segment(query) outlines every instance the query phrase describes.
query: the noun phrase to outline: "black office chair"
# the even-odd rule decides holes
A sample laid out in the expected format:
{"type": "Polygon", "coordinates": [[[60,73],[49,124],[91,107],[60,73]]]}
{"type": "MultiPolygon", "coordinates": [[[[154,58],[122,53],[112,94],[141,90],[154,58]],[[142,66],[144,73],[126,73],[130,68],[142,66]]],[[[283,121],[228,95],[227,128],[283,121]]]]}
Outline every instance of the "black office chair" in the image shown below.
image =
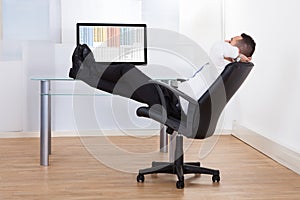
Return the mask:
{"type": "Polygon", "coordinates": [[[176,139],[176,144],[174,158],[174,162],[152,162],[152,168],[140,169],[137,178],[137,182],[144,182],[144,175],[149,174],[161,173],[176,174],[178,178],[175,186],[179,189],[184,188],[184,174],[207,174],[212,175],[212,182],[220,182],[220,175],[219,170],[210,169],[201,167],[199,162],[189,163],[184,163],[183,140],[183,136],[194,139],[204,139],[213,135],[215,131],[218,120],[224,108],[229,101],[244,81],[253,67],[252,63],[233,62],[227,65],[223,71],[198,101],[196,101],[178,90],[169,86],[170,85],[157,81],[151,81],[157,88],[160,92],[160,97],[164,104],[164,97],[160,88],[171,90],[177,97],[181,97],[188,101],[189,103],[187,115],[182,114],[181,120],[175,118],[168,115],[166,111],[160,107],[151,108],[147,107],[142,107],[138,108],[137,113],[138,116],[152,119],[166,125],[168,134],[173,134],[174,131],[178,132],[176,139]]]}

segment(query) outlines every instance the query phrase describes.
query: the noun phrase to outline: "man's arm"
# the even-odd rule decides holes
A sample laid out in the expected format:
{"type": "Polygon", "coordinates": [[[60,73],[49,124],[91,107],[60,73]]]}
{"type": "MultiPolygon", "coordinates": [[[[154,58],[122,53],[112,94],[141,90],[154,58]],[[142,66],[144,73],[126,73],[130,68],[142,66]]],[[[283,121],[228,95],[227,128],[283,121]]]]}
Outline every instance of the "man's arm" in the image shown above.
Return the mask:
{"type": "Polygon", "coordinates": [[[239,62],[250,62],[252,58],[253,57],[248,57],[243,54],[240,53],[237,58],[234,59],[234,61],[239,62]]]}

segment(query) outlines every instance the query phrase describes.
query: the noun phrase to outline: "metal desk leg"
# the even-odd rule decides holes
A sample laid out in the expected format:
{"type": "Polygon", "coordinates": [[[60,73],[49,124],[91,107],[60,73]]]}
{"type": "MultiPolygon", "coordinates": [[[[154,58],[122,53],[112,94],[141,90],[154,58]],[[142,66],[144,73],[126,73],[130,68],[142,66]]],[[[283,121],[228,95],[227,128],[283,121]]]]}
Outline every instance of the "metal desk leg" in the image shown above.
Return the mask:
{"type": "Polygon", "coordinates": [[[166,132],[166,128],[162,123],[160,126],[160,152],[164,153],[168,153],[169,151],[169,162],[174,162],[175,158],[174,159],[175,154],[176,144],[176,138],[177,134],[175,131],[172,135],[168,135],[166,132]]]}
{"type": "MultiPolygon", "coordinates": [[[[178,158],[175,158],[176,141],[176,137],[178,133],[176,132],[175,132],[171,135],[169,135],[169,162],[173,162],[178,158]]],[[[172,80],[169,82],[169,86],[170,85],[175,88],[178,88],[178,81],[176,80],[172,80]]]]}
{"type": "Polygon", "coordinates": [[[51,107],[50,84],[50,80],[41,80],[41,106],[40,110],[41,114],[40,119],[41,119],[40,124],[40,164],[44,166],[48,166],[49,164],[49,155],[51,151],[51,107]]]}
{"type": "MultiPolygon", "coordinates": [[[[168,134],[166,133],[166,129],[165,125],[161,124],[160,125],[160,152],[165,153],[169,152],[168,151],[168,134]]],[[[161,81],[169,84],[169,81],[167,80],[163,80],[161,81]]]]}
{"type": "Polygon", "coordinates": [[[176,158],[175,157],[176,141],[176,137],[178,133],[174,132],[173,134],[169,136],[169,162],[174,162],[176,158]]]}
{"type": "Polygon", "coordinates": [[[51,142],[52,136],[51,132],[52,134],[51,129],[51,96],[50,92],[51,88],[51,84],[49,81],[49,87],[48,102],[48,152],[49,150],[48,154],[51,155],[51,145],[52,147],[51,142]]]}
{"type": "Polygon", "coordinates": [[[165,153],[169,152],[168,151],[168,135],[167,135],[165,126],[162,123],[160,126],[160,152],[165,153]]]}

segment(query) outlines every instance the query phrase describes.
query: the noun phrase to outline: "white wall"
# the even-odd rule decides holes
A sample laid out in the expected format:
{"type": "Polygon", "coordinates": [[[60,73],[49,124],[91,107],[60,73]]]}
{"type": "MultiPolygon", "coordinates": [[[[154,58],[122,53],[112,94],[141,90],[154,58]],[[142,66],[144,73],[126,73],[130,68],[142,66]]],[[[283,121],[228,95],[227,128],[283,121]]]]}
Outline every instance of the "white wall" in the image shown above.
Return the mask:
{"type": "MultiPolygon", "coordinates": [[[[5,6],[4,41],[5,51],[0,52],[0,59],[9,60],[22,60],[22,83],[23,91],[23,114],[22,118],[24,131],[37,131],[39,127],[39,83],[29,78],[36,75],[59,77],[67,77],[68,71],[71,64],[71,55],[75,45],[75,23],[80,22],[107,22],[130,23],[147,23],[149,29],[154,30],[154,34],[150,36],[149,45],[154,48],[149,50],[149,66],[140,68],[146,73],[154,78],[186,76],[191,74],[194,69],[180,56],[185,53],[191,60],[199,60],[199,55],[193,55],[194,50],[193,45],[202,42],[208,45],[217,38],[220,39],[220,14],[216,15],[220,10],[219,0],[215,0],[211,6],[207,0],[204,7],[195,1],[167,0],[163,1],[157,0],[114,0],[110,1],[104,0],[29,0],[25,3],[21,0],[4,0],[5,6]],[[193,26],[185,26],[181,29],[180,24],[191,24],[188,17],[189,9],[201,6],[200,10],[194,9],[195,12],[205,12],[204,16],[197,21],[206,28],[196,29],[197,35],[196,40],[189,40],[194,35],[190,35],[193,26]],[[206,6],[217,9],[210,13],[206,11],[206,6]],[[18,27],[23,27],[23,34],[18,34],[18,27]],[[162,42],[163,46],[157,46],[158,41],[162,42]],[[181,45],[179,49],[174,48],[179,43],[181,45]],[[206,23],[208,17],[212,23],[206,23]],[[180,29],[183,35],[177,34],[180,29]],[[209,36],[209,32],[217,33],[209,36]],[[185,9],[180,9],[183,4],[185,9]],[[157,29],[162,32],[156,33],[157,29]],[[168,73],[161,73],[163,71],[168,73]]],[[[76,126],[70,102],[71,98],[53,97],[53,130],[73,130],[76,126]]],[[[108,116],[101,125],[103,129],[117,129],[121,127],[132,128],[149,126],[149,122],[138,120],[134,113],[134,108],[138,104],[130,104],[127,108],[133,111],[126,123],[116,124],[114,113],[104,107],[98,109],[106,113],[98,113],[97,116],[108,116]]],[[[72,85],[56,83],[52,88],[58,91],[73,90],[72,85]]],[[[127,101],[122,102],[127,105],[127,101]]]]}
{"type": "Polygon", "coordinates": [[[2,40],[2,0],[0,0],[0,40],[2,40]]]}
{"type": "Polygon", "coordinates": [[[23,127],[22,126],[22,113],[23,103],[22,105],[23,96],[21,92],[22,90],[21,84],[22,82],[22,72],[21,68],[22,64],[20,61],[0,61],[0,81],[5,84],[0,84],[0,97],[1,101],[0,106],[0,131],[22,131],[23,127]]]}
{"type": "Polygon", "coordinates": [[[3,6],[3,39],[6,40],[45,40],[49,38],[50,29],[49,24],[49,8],[48,10],[49,5],[48,0],[32,0],[28,1],[16,0],[2,0],[3,6]]]}
{"type": "MultiPolygon", "coordinates": [[[[141,23],[141,0],[115,0],[111,1],[99,0],[71,0],[44,0],[40,1],[34,0],[30,0],[25,3],[21,0],[4,0],[4,39],[1,43],[0,54],[0,60],[20,60],[22,64],[20,67],[23,77],[16,83],[20,91],[15,93],[21,94],[21,100],[24,110],[18,113],[19,118],[22,122],[24,131],[39,131],[39,82],[30,80],[30,76],[68,77],[68,71],[71,65],[71,55],[75,46],[75,26],[76,22],[104,22],[127,23],[141,23]],[[20,35],[20,30],[24,31],[20,35]],[[63,42],[60,44],[55,44],[59,42],[63,42]]],[[[115,129],[143,127],[157,127],[157,124],[150,123],[146,120],[137,119],[134,110],[137,104],[122,100],[111,100],[116,98],[105,98],[98,105],[99,112],[96,112],[96,118],[107,117],[102,122],[100,128],[107,129],[115,129]],[[121,112],[117,110],[112,111],[103,101],[108,101],[114,102],[119,106],[130,110],[131,116],[125,116],[126,112],[121,112]],[[116,119],[123,116],[122,123],[116,119]]],[[[66,97],[53,97],[53,120],[52,127],[56,130],[73,130],[77,128],[75,122],[72,104],[74,99],[66,97]]],[[[54,83],[52,89],[69,93],[72,93],[72,86],[62,86],[66,84],[54,83]]],[[[82,120],[88,124],[90,119],[83,115],[82,120]]],[[[15,89],[6,84],[8,92],[15,89]]],[[[9,77],[13,77],[14,73],[6,74],[9,77]]],[[[5,80],[2,79],[0,84],[5,85],[5,80]]],[[[5,102],[13,102],[6,99],[5,102]]],[[[91,130],[96,126],[90,126],[91,130]]]]}
{"type": "Polygon", "coordinates": [[[23,116],[23,131],[35,131],[39,130],[40,102],[40,96],[39,98],[40,90],[40,82],[31,80],[32,77],[45,76],[54,77],[55,71],[54,65],[55,63],[54,55],[55,50],[55,46],[52,42],[46,41],[40,41],[30,41],[24,42],[22,50],[22,67],[23,75],[22,88],[24,109],[23,116]]]}
{"type": "MultiPolygon", "coordinates": [[[[90,0],[86,1],[78,0],[62,0],[60,3],[49,1],[49,13],[50,27],[53,33],[55,39],[47,43],[43,41],[33,42],[28,42],[25,49],[23,49],[24,53],[26,77],[34,76],[38,75],[54,77],[68,77],[69,68],[71,67],[71,56],[76,44],[75,38],[76,34],[76,22],[103,22],[126,23],[140,23],[141,15],[141,2],[134,0],[115,0],[111,1],[97,0],[90,0]],[[54,19],[58,20],[61,25],[59,30],[60,34],[56,34],[57,25],[53,23],[54,19]],[[60,12],[61,19],[56,16],[57,8],[60,12]],[[53,43],[61,40],[61,44],[53,43]]],[[[78,109],[78,105],[73,105],[77,98],[70,96],[52,96],[52,126],[53,130],[60,131],[80,129],[122,129],[135,128],[141,126],[157,127],[157,125],[136,119],[135,112],[131,111],[132,115],[128,116],[127,112],[122,112],[110,109],[111,102],[116,102],[117,97],[97,97],[93,103],[98,105],[96,109],[94,106],[92,111],[82,116],[77,115],[78,109]],[[121,125],[119,117],[123,119],[121,125]]],[[[26,110],[24,116],[24,129],[28,131],[34,131],[38,130],[39,124],[39,100],[38,93],[39,83],[35,81],[26,80],[27,90],[26,110]]],[[[74,89],[78,85],[70,82],[52,82],[52,93],[63,93],[72,94],[74,89]]],[[[137,104],[119,100],[116,107],[124,107],[132,110],[137,104]]],[[[82,104],[80,107],[84,107],[90,103],[90,97],[80,98],[82,104]]]]}
{"type": "Polygon", "coordinates": [[[2,39],[0,43],[0,58],[1,78],[0,82],[2,94],[1,100],[2,110],[2,115],[6,115],[6,117],[2,118],[0,123],[1,131],[21,131],[26,125],[23,120],[23,115],[26,115],[23,109],[27,108],[26,105],[27,94],[25,92],[28,88],[23,84],[27,82],[27,77],[23,76],[25,71],[23,59],[23,42],[26,40],[48,40],[50,32],[48,20],[48,1],[44,0],[40,1],[34,0],[24,2],[19,0],[2,0],[1,10],[2,24],[2,39]]]}
{"type": "Polygon", "coordinates": [[[300,38],[299,40],[300,30],[299,12],[300,2],[297,0],[281,1],[263,0],[265,1],[255,0],[228,0],[226,3],[226,35],[229,36],[237,33],[246,32],[252,35],[255,39],[257,43],[257,49],[253,58],[255,66],[248,79],[239,93],[239,103],[236,108],[240,115],[238,119],[242,125],[266,137],[295,151],[300,153],[300,128],[298,125],[300,117],[300,94],[299,90],[300,80],[300,48],[300,38]]]}
{"type": "MultiPolygon", "coordinates": [[[[55,77],[65,77],[71,65],[71,54],[75,46],[75,26],[77,22],[101,22],[124,23],[147,23],[149,32],[149,36],[148,45],[152,47],[152,44],[157,43],[157,39],[169,37],[164,30],[158,34],[160,35],[152,34],[151,28],[164,28],[170,30],[178,30],[179,22],[179,1],[170,0],[162,2],[158,1],[121,0],[107,1],[92,0],[86,1],[78,0],[74,1],[64,0],[61,5],[62,13],[62,44],[55,46],[55,77]],[[163,22],[160,20],[163,16],[165,20],[163,22]],[[157,8],[161,11],[157,14],[157,8]]],[[[80,108],[74,108],[74,101],[78,100],[71,97],[53,97],[53,126],[54,130],[72,130],[77,128],[102,129],[119,129],[152,128],[158,128],[157,123],[137,117],[135,111],[139,104],[117,97],[98,97],[94,100],[88,99],[79,99],[85,105],[92,103],[98,105],[84,114],[86,116],[80,116],[75,112],[80,112],[80,108]]],[[[163,51],[158,52],[150,48],[148,49],[149,61],[149,65],[141,68],[145,73],[154,78],[158,78],[170,77],[170,70],[167,68],[175,68],[172,73],[177,75],[176,67],[183,68],[179,63],[187,64],[170,54],[163,54],[163,51]],[[172,58],[166,60],[166,56],[172,58]],[[166,70],[166,74],[160,72],[166,70]]],[[[67,89],[73,89],[65,83],[56,83],[55,90],[67,89]]],[[[171,43],[176,43],[177,40],[172,40],[169,38],[171,43]]]]}
{"type": "MultiPolygon", "coordinates": [[[[224,25],[223,0],[180,0],[180,32],[190,38],[204,50],[208,54],[212,45],[217,41],[224,39],[224,25]]],[[[232,126],[232,121],[236,119],[237,115],[236,110],[232,108],[236,103],[235,96],[226,107],[224,111],[222,116],[219,121],[218,128],[222,130],[222,132],[226,132],[227,130],[231,130],[232,126]]],[[[194,53],[196,56],[200,56],[204,53],[198,52],[194,53]]],[[[191,54],[194,52],[189,52],[191,54]]]]}
{"type": "Polygon", "coordinates": [[[81,0],[61,0],[62,27],[62,43],[76,43],[75,36],[76,38],[76,23],[81,22],[90,22],[95,23],[99,22],[106,23],[141,23],[141,2],[143,1],[137,0],[81,0]]]}
{"type": "Polygon", "coordinates": [[[180,0],[142,0],[142,19],[144,23],[146,23],[148,27],[152,28],[161,29],[165,29],[175,31],[179,31],[179,26],[180,12],[179,14],[180,6],[180,0]]]}
{"type": "MultiPolygon", "coordinates": [[[[2,35],[4,39],[0,46],[0,66],[2,77],[0,81],[2,94],[1,103],[3,105],[1,119],[1,130],[14,130],[37,131],[39,127],[39,83],[30,80],[31,75],[44,75],[60,77],[66,77],[70,63],[71,52],[75,45],[75,22],[110,22],[137,23],[144,22],[153,28],[165,28],[171,31],[177,31],[191,39],[208,51],[213,42],[223,38],[223,31],[226,39],[243,32],[251,34],[257,42],[257,49],[253,58],[255,67],[227,110],[229,116],[225,121],[225,128],[229,128],[229,124],[235,119],[248,128],[272,140],[300,153],[300,129],[297,122],[300,117],[300,95],[298,87],[300,83],[300,55],[299,45],[300,25],[298,9],[300,5],[298,0],[281,1],[263,0],[225,0],[225,27],[222,28],[222,0],[178,0],[174,1],[128,0],[26,0],[0,0],[8,9],[3,10],[3,20],[2,35]]],[[[111,103],[113,100],[116,105],[127,104],[127,101],[114,100],[110,97],[106,97],[97,104],[96,120],[100,120],[102,128],[107,129],[142,127],[149,127],[149,122],[135,118],[133,111],[138,104],[131,104],[127,107],[134,115],[116,121],[118,110],[113,112],[100,102],[111,103]],[[100,119],[101,116],[108,116],[100,119]]],[[[76,127],[72,105],[70,105],[71,97],[53,99],[53,124],[54,130],[72,130],[76,127]]],[[[152,51],[151,60],[152,68],[144,68],[145,72],[152,76],[157,76],[157,69],[161,69],[159,64],[167,66],[166,59],[173,60],[172,66],[178,69],[186,63],[170,54],[161,54],[157,51],[152,51]]],[[[53,88],[59,90],[72,89],[72,85],[60,86],[56,83],[53,88]]],[[[183,73],[179,70],[178,74],[183,73]]]]}
{"type": "MultiPolygon", "coordinates": [[[[56,97],[54,101],[54,110],[53,117],[54,123],[53,128],[56,130],[90,129],[107,129],[112,130],[133,129],[146,127],[151,128],[158,128],[157,124],[137,117],[135,113],[136,108],[141,105],[126,99],[118,97],[107,97],[87,98],[70,97],[64,98],[60,97],[56,97]],[[82,108],[88,105],[93,105],[83,112],[82,108]]],[[[142,23],[142,1],[138,0],[114,0],[110,1],[102,0],[61,0],[62,18],[62,44],[56,46],[56,53],[55,60],[57,61],[56,68],[56,77],[66,77],[71,63],[71,55],[75,46],[76,42],[75,38],[76,34],[76,22],[83,22],[106,23],[142,23]]],[[[61,90],[61,83],[56,83],[56,89],[61,90]]]]}
{"type": "Polygon", "coordinates": [[[222,4],[222,0],[180,0],[180,32],[193,40],[197,43],[208,53],[213,43],[219,40],[223,39],[223,21],[222,4]]]}

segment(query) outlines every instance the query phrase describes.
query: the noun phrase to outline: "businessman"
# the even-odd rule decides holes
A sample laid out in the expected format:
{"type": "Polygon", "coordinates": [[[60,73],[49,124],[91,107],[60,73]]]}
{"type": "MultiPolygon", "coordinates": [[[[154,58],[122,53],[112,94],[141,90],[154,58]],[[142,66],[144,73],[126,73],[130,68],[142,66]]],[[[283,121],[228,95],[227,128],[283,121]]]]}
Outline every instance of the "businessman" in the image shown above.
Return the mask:
{"type": "MultiPolygon", "coordinates": [[[[113,64],[109,65],[95,62],[93,54],[86,44],[76,46],[72,56],[72,67],[69,73],[69,77],[80,80],[95,88],[114,94],[129,98],[136,101],[147,104],[149,107],[162,104],[157,90],[154,85],[149,83],[150,78],[132,64],[113,64]]],[[[216,43],[212,48],[210,54],[210,58],[220,73],[229,62],[248,62],[250,61],[255,50],[256,45],[251,36],[243,33],[239,36],[234,37],[229,40],[216,43]]],[[[198,72],[192,76],[192,77],[178,86],[179,90],[197,100],[198,100],[207,89],[207,87],[203,85],[203,81],[198,72]]],[[[166,104],[165,110],[167,110],[168,114],[178,119],[181,118],[182,111],[186,114],[188,103],[178,99],[173,93],[166,89],[163,89],[163,95],[165,96],[166,104]]]]}

